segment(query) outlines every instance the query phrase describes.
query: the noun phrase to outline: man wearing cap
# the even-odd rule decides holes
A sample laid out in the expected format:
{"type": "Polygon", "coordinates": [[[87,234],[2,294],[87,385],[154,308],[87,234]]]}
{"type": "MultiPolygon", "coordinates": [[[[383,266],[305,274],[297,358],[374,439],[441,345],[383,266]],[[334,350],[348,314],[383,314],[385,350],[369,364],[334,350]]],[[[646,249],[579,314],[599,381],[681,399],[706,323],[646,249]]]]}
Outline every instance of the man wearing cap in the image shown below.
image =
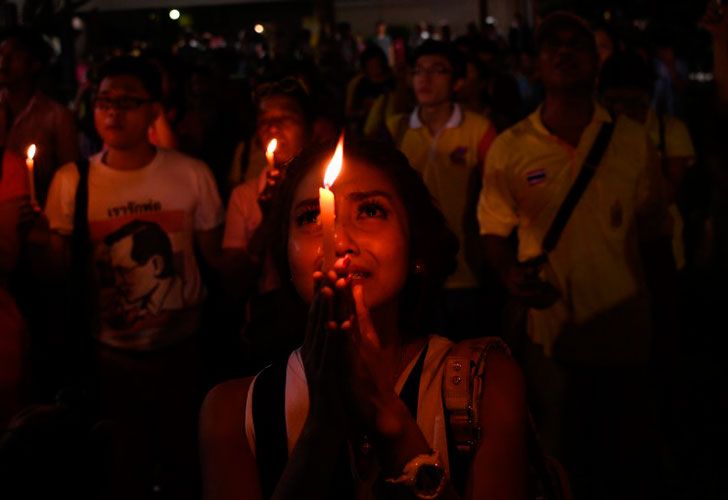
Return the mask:
{"type": "Polygon", "coordinates": [[[594,498],[613,489],[614,497],[638,491],[647,484],[650,449],[646,368],[652,354],[651,299],[646,278],[671,276],[670,224],[661,185],[656,153],[642,126],[626,118],[619,118],[595,174],[585,189],[547,261],[538,267],[521,264],[542,254],[542,241],[604,123],[614,122],[609,113],[592,99],[599,64],[593,32],[581,18],[562,11],[546,17],[537,31],[538,59],[546,94],[544,103],[531,115],[495,139],[487,157],[478,210],[481,237],[486,259],[497,270],[512,297],[527,307],[527,340],[523,355],[534,401],[537,423],[547,449],[567,464],[576,498],[594,498]],[[515,231],[519,240],[516,251],[508,237],[515,231]],[[620,463],[618,474],[613,473],[615,464],[620,463]]]}

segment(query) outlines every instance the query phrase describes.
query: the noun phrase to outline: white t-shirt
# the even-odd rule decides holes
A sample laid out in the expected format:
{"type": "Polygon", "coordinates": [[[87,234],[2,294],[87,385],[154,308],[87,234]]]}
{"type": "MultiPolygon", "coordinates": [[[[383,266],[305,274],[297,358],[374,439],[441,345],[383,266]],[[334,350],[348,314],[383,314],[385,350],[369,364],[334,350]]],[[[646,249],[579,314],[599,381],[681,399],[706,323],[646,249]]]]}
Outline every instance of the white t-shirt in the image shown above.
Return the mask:
{"type": "MultiPolygon", "coordinates": [[[[93,246],[93,266],[96,272],[101,326],[98,337],[100,342],[118,348],[137,350],[150,350],[171,344],[194,333],[198,327],[199,305],[205,294],[194,252],[194,232],[213,229],[223,222],[223,210],[213,176],[205,164],[175,151],[159,149],[153,160],[143,168],[127,171],[114,169],[102,163],[100,153],[90,158],[88,210],[89,229],[93,246]]],[[[45,210],[51,229],[69,236],[73,229],[75,198],[79,175],[75,164],[67,164],[58,170],[52,182],[45,210]]]]}
{"type": "MultiPolygon", "coordinates": [[[[235,188],[231,193],[226,216],[222,248],[235,249],[246,249],[250,240],[262,221],[263,215],[257,198],[264,188],[269,168],[267,167],[257,176],[246,181],[235,188]]],[[[263,269],[258,285],[258,290],[261,294],[279,288],[280,282],[270,254],[264,256],[263,269]]]]}

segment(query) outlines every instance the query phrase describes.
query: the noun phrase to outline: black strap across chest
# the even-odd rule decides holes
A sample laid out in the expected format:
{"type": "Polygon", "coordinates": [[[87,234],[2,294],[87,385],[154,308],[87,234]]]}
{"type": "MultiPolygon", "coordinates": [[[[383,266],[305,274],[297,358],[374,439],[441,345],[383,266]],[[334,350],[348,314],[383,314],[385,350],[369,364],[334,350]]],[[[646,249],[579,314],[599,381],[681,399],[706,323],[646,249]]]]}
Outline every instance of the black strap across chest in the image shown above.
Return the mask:
{"type": "Polygon", "coordinates": [[[595,173],[609,144],[615,126],[614,122],[606,122],[602,125],[578,175],[558,210],[552,222],[543,239],[542,248],[544,253],[551,252],[556,246],[564,228],[595,173]]]}
{"type": "Polygon", "coordinates": [[[252,399],[253,406],[252,411],[256,445],[256,456],[263,498],[270,498],[285,467],[288,457],[286,424],[285,417],[285,389],[287,365],[287,361],[283,360],[263,369],[257,376],[253,390],[252,399]]]}
{"type": "MultiPolygon", "coordinates": [[[[252,396],[252,411],[255,440],[256,459],[263,498],[267,499],[271,497],[287,463],[288,455],[287,429],[285,415],[285,399],[287,360],[282,360],[267,367],[260,372],[255,380],[252,396]]],[[[400,393],[400,398],[405,404],[412,415],[416,420],[419,397],[420,382],[428,349],[427,344],[419,356],[400,393]]],[[[350,471],[348,464],[348,453],[342,454],[340,471],[350,471]]]]}

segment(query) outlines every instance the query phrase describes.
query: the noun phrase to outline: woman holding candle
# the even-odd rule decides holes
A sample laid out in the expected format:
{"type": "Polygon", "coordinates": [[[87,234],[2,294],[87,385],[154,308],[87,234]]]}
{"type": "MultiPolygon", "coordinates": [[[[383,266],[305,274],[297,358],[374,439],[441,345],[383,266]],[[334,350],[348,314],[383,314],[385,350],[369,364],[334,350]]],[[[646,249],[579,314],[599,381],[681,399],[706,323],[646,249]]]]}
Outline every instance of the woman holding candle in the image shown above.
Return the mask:
{"type": "Polygon", "coordinates": [[[301,337],[291,331],[289,319],[293,314],[305,318],[305,308],[291,307],[291,295],[281,293],[278,276],[266,251],[268,236],[260,229],[277,199],[278,189],[290,162],[304,147],[310,145],[317,138],[312,102],[304,86],[296,79],[288,77],[281,80],[259,85],[254,95],[257,115],[255,137],[238,148],[233,170],[239,178],[248,178],[233,190],[228,205],[223,243],[225,269],[223,285],[232,302],[221,311],[222,325],[234,325],[229,334],[237,337],[241,321],[245,322],[242,334],[244,373],[254,373],[275,358],[287,355],[291,349],[300,344],[301,337]],[[241,318],[241,310],[245,310],[245,318],[241,318]]]}
{"type": "MultiPolygon", "coordinates": [[[[336,207],[334,238],[337,261],[331,270],[323,267],[323,230],[320,224],[319,191],[330,150],[299,157],[283,185],[270,225],[275,228],[274,255],[279,272],[309,306],[308,323],[299,325],[305,336],[302,348],[293,352],[286,363],[265,370],[255,379],[232,380],[213,389],[202,408],[200,432],[205,495],[208,500],[231,498],[362,498],[459,498],[445,477],[437,474],[449,460],[441,390],[443,362],[453,344],[432,332],[434,302],[446,277],[454,268],[457,243],[420,178],[401,154],[389,147],[370,144],[345,148],[342,172],[331,187],[336,207]],[[404,486],[409,474],[428,467],[431,484],[404,486]],[[280,382],[277,389],[265,393],[272,376],[280,382]],[[268,401],[278,402],[277,410],[269,411],[268,401]],[[274,452],[282,448],[283,460],[274,452]],[[261,432],[273,425],[273,433],[261,432]],[[270,465],[279,459],[280,469],[270,465]]],[[[465,498],[524,498],[526,464],[525,447],[526,412],[521,374],[512,359],[495,351],[487,360],[487,381],[480,404],[485,432],[470,468],[465,498]]]]}

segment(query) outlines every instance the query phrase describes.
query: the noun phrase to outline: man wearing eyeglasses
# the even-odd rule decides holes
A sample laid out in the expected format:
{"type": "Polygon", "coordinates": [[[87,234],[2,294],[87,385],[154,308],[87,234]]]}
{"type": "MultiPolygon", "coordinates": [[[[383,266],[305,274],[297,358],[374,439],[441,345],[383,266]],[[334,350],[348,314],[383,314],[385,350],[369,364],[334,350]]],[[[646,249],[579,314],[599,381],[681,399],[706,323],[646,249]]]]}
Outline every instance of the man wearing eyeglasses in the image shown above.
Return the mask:
{"type": "Polygon", "coordinates": [[[470,230],[466,214],[469,191],[479,178],[485,155],[496,134],[495,128],[485,117],[463,109],[455,100],[456,92],[463,86],[465,74],[465,62],[454,46],[443,42],[428,40],[417,48],[411,76],[418,107],[410,114],[393,116],[387,123],[389,131],[397,146],[408,158],[412,166],[421,173],[428,188],[440,205],[452,229],[458,235],[461,246],[458,256],[457,268],[447,281],[442,322],[447,325],[448,332],[457,338],[482,335],[486,319],[483,311],[488,302],[480,289],[475,269],[466,258],[466,242],[470,230]]]}
{"type": "MultiPolygon", "coordinates": [[[[88,160],[88,225],[92,249],[91,266],[95,271],[94,289],[100,326],[95,332],[97,361],[101,374],[102,404],[110,417],[116,419],[119,452],[124,458],[113,472],[113,489],[124,498],[142,498],[157,487],[173,498],[195,498],[196,485],[195,426],[201,383],[198,337],[204,289],[196,255],[200,255],[212,269],[219,265],[223,210],[212,173],[204,163],[171,150],[158,149],[149,142],[148,129],[160,112],[161,81],[155,68],[142,59],[125,57],[109,60],[98,72],[100,81],[94,107],[95,126],[106,148],[88,160]],[[126,315],[120,320],[120,297],[126,315]]],[[[52,182],[45,211],[51,232],[49,240],[57,255],[63,255],[74,230],[75,203],[80,174],[75,163],[60,168],[52,182]]]]}

